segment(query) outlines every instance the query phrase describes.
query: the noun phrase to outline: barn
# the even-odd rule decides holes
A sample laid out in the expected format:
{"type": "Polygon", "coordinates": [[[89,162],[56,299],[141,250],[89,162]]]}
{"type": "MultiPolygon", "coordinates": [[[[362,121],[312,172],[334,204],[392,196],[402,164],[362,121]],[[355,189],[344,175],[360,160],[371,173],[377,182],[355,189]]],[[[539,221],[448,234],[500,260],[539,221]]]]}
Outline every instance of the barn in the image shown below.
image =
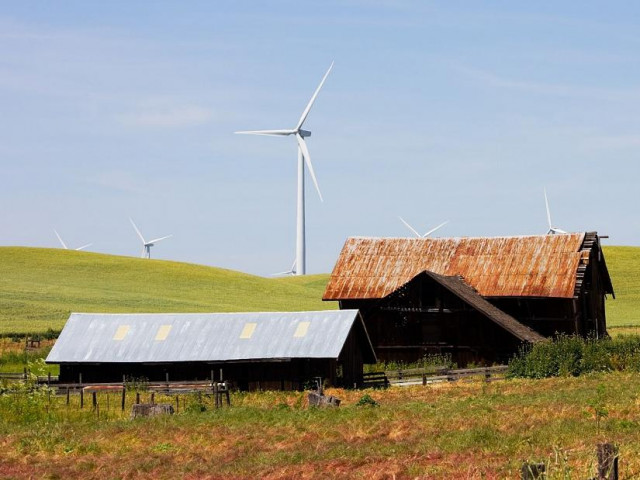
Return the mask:
{"type": "Polygon", "coordinates": [[[605,297],[614,293],[597,232],[571,234],[481,238],[349,238],[342,249],[323,296],[323,300],[338,301],[341,309],[360,309],[379,360],[412,362],[431,354],[450,354],[458,364],[504,362],[523,344],[536,342],[560,333],[599,337],[606,336],[605,297]]]}
{"type": "Polygon", "coordinates": [[[236,387],[243,390],[266,389],[301,389],[316,377],[327,379],[330,384],[352,387],[362,384],[363,363],[376,363],[375,353],[358,310],[341,311],[193,314],[71,314],[47,359],[47,363],[60,365],[60,383],[80,382],[87,383],[121,382],[123,377],[153,381],[206,380],[221,374],[236,387]]]}

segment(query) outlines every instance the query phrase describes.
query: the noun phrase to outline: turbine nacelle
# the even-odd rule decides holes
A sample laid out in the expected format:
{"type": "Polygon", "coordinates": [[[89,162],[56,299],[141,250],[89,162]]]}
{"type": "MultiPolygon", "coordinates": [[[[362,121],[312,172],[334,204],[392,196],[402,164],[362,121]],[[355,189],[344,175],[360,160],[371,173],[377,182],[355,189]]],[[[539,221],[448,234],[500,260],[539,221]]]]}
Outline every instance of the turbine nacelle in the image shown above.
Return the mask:
{"type": "Polygon", "coordinates": [[[170,235],[151,240],[152,241],[146,241],[134,222],[130,217],[129,219],[132,225],[142,242],[143,246],[142,255],[141,253],[141,258],[151,258],[150,253],[151,248],[156,243],[162,240],[172,237],[172,235],[170,235]]]}
{"type": "Polygon", "coordinates": [[[304,130],[300,129],[298,132],[302,138],[306,138],[311,136],[311,132],[309,131],[304,130]]]}

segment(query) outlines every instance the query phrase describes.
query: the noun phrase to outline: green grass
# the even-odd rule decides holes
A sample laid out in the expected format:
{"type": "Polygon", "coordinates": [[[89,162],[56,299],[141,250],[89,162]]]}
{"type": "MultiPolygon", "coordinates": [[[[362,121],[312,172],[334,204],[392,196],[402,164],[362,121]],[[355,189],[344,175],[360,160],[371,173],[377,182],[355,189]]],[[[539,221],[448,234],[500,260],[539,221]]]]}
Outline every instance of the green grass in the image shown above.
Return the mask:
{"type": "Polygon", "coordinates": [[[50,328],[60,330],[71,312],[217,312],[240,311],[287,311],[337,309],[336,302],[322,302],[321,297],[329,275],[281,278],[264,278],[223,269],[176,262],[143,259],[64,250],[16,247],[1,247],[0,252],[0,334],[14,333],[42,332],[50,328]]]}
{"type": "Polygon", "coordinates": [[[604,247],[605,258],[612,280],[616,296],[615,300],[608,299],[606,303],[608,325],[612,327],[631,326],[640,326],[640,247],[604,247]]]}
{"type": "MultiPolygon", "coordinates": [[[[237,311],[286,311],[332,309],[337,308],[337,302],[322,302],[321,297],[328,279],[326,274],[301,277],[264,278],[222,269],[190,264],[53,249],[14,247],[0,247],[0,334],[42,332],[49,328],[60,330],[71,312],[214,312],[237,311]]],[[[640,326],[640,247],[604,247],[605,256],[613,281],[616,298],[607,300],[607,315],[609,327],[640,326]]]]}
{"type": "MultiPolygon", "coordinates": [[[[180,395],[180,411],[174,416],[130,421],[128,417],[134,394],[129,391],[125,412],[120,411],[120,394],[98,394],[99,411],[91,409],[91,400],[85,397],[85,408],[80,411],[78,394],[71,397],[71,405],[67,407],[65,396],[49,398],[45,392],[0,395],[0,437],[3,449],[0,458],[0,477],[5,478],[206,478],[451,478],[518,478],[523,460],[547,462],[548,479],[591,478],[595,475],[595,444],[608,440],[620,446],[622,478],[635,478],[640,472],[640,438],[638,431],[640,378],[637,374],[618,372],[570,378],[537,380],[510,380],[498,382],[461,382],[423,387],[392,388],[386,391],[351,391],[330,389],[327,393],[343,399],[338,409],[308,408],[304,392],[232,393],[232,408],[212,409],[211,398],[203,398],[207,411],[195,407],[199,397],[180,395]],[[379,406],[357,406],[366,392],[379,406]]],[[[156,401],[176,405],[175,399],[156,394],[156,401]]],[[[142,401],[148,401],[149,392],[142,392],[142,401]]]]}

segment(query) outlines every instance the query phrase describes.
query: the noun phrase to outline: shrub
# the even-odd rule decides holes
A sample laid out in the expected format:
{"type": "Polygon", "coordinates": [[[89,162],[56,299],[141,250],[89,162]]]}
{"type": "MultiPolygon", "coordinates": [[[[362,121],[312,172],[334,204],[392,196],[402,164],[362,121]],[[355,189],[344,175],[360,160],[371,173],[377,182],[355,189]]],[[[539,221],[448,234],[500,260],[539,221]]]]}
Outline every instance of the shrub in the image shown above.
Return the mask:
{"type": "Polygon", "coordinates": [[[603,338],[605,339],[585,338],[576,336],[558,335],[554,340],[547,342],[541,342],[521,349],[510,361],[508,375],[512,377],[541,378],[560,376],[578,376],[585,373],[617,370],[632,371],[640,372],[640,336],[623,337],[619,339],[603,338]]]}

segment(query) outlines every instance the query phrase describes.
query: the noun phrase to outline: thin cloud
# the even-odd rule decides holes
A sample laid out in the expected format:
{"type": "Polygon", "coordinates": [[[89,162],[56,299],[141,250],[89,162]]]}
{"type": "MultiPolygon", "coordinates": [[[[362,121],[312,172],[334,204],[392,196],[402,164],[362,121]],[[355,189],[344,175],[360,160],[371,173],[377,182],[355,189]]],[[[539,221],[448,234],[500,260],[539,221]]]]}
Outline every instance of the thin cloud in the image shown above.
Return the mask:
{"type": "Polygon", "coordinates": [[[122,114],[116,116],[117,120],[123,125],[129,127],[146,127],[169,128],[176,128],[200,125],[209,122],[213,117],[213,113],[210,109],[198,106],[183,106],[160,109],[152,109],[122,114]]]}
{"type": "Polygon", "coordinates": [[[568,97],[573,97],[620,101],[640,100],[640,88],[628,89],[613,89],[549,83],[521,80],[517,80],[501,76],[484,70],[456,65],[453,68],[467,77],[484,85],[497,88],[516,90],[531,93],[553,96],[568,97]]]}

